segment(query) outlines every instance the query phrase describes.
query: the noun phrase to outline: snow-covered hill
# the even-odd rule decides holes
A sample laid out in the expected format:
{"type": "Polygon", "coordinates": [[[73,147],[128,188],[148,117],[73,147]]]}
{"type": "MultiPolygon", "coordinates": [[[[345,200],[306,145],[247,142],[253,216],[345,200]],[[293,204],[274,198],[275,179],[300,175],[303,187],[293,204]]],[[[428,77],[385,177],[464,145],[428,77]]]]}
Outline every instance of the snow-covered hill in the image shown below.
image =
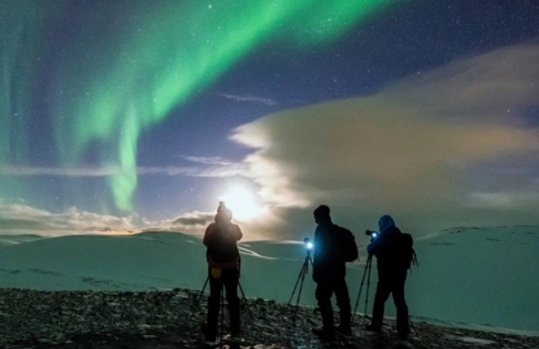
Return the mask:
{"type": "Polygon", "coordinates": [[[421,259],[421,266],[410,275],[408,288],[409,302],[414,314],[451,321],[473,324],[485,324],[516,329],[539,331],[539,228],[535,226],[519,226],[515,227],[481,228],[457,228],[444,231],[434,236],[418,241],[416,248],[421,259]]]}
{"type": "MultiPolygon", "coordinates": [[[[415,246],[420,262],[419,268],[414,268],[407,281],[407,298],[412,316],[468,324],[478,324],[539,333],[539,280],[536,269],[539,264],[539,227],[533,226],[488,228],[458,228],[446,230],[421,239],[416,239],[415,246]]],[[[168,232],[147,232],[142,234],[119,236],[69,236],[52,238],[0,236],[0,288],[27,288],[39,290],[166,290],[177,288],[200,290],[206,278],[205,250],[198,237],[168,232]]],[[[306,255],[303,244],[296,242],[279,242],[259,241],[242,243],[242,276],[240,281],[247,298],[262,298],[284,303],[288,302],[306,255]]],[[[365,265],[365,246],[368,242],[367,237],[355,234],[362,253],[360,262],[350,264],[347,278],[354,307],[365,265]]],[[[310,271],[305,280],[300,300],[300,304],[315,305],[314,286],[310,271]]],[[[376,282],[376,272],[373,266],[367,310],[370,314],[376,282]]],[[[358,312],[364,312],[365,288],[358,306],[358,312]]],[[[388,300],[386,315],[393,315],[392,302],[388,300]]]]}

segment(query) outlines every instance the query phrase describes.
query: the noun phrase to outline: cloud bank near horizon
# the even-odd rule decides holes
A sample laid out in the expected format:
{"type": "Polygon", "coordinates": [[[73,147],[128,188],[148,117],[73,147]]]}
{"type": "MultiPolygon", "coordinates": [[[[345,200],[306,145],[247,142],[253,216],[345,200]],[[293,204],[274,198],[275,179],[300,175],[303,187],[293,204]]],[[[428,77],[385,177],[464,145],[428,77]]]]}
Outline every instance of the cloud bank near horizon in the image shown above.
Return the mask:
{"type": "Polygon", "coordinates": [[[333,101],[272,114],[237,128],[231,138],[257,150],[244,160],[250,167],[250,173],[261,188],[260,193],[264,201],[275,207],[313,208],[321,202],[338,208],[351,225],[358,219],[369,219],[371,227],[382,213],[392,213],[414,229],[439,228],[469,224],[514,224],[538,221],[534,208],[539,206],[539,133],[537,125],[539,86],[539,43],[527,43],[456,61],[432,71],[406,78],[371,96],[333,101]]]}
{"type": "Polygon", "coordinates": [[[5,203],[0,200],[0,235],[10,236],[17,235],[37,235],[45,237],[53,237],[67,235],[105,234],[130,234],[148,231],[165,231],[178,232],[201,236],[206,226],[213,221],[214,214],[197,211],[167,220],[151,221],[137,215],[122,217],[94,213],[80,210],[74,206],[61,212],[53,212],[37,208],[21,203],[5,203]]]}

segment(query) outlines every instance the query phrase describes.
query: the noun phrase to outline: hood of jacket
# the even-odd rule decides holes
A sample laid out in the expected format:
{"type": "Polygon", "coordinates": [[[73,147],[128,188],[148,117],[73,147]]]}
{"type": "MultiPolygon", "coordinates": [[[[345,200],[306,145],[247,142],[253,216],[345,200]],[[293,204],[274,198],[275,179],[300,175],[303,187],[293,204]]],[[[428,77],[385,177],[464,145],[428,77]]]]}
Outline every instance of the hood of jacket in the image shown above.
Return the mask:
{"type": "Polygon", "coordinates": [[[385,215],[380,218],[378,223],[379,229],[380,234],[382,234],[387,230],[390,228],[395,227],[395,223],[393,219],[390,215],[385,215]]]}

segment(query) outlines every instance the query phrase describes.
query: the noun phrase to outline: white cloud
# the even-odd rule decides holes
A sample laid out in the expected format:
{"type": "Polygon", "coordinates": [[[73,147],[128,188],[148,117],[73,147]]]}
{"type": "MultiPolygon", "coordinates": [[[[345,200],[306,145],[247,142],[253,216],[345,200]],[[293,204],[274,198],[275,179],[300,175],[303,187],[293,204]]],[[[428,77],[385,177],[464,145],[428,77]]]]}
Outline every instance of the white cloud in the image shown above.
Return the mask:
{"type": "Polygon", "coordinates": [[[268,98],[252,96],[253,95],[238,95],[225,93],[221,93],[218,95],[224,98],[233,100],[237,102],[246,102],[261,103],[269,106],[273,106],[277,104],[277,102],[272,99],[268,98]]]}
{"type": "Polygon", "coordinates": [[[35,234],[45,236],[51,236],[81,234],[120,232],[126,233],[133,232],[137,230],[135,222],[136,217],[119,217],[108,215],[101,215],[72,208],[59,213],[55,213],[39,209],[23,204],[9,204],[0,201],[0,234],[10,235],[21,234],[35,234]]]}
{"type": "Polygon", "coordinates": [[[96,177],[109,176],[115,174],[120,173],[121,169],[117,167],[92,167],[70,168],[41,167],[23,166],[0,166],[0,176],[56,176],[79,177],[96,177]]]}
{"type": "Polygon", "coordinates": [[[189,156],[185,155],[187,156],[182,156],[184,159],[192,162],[199,163],[207,165],[214,165],[225,166],[230,165],[233,163],[230,161],[217,156],[212,157],[194,156],[189,156]]]}
{"type": "Polygon", "coordinates": [[[371,96],[360,98],[333,101],[272,114],[238,128],[232,138],[257,150],[246,159],[251,174],[260,186],[263,199],[277,207],[313,208],[316,204],[324,202],[346,211],[350,223],[362,214],[370,214],[372,223],[377,221],[376,214],[393,213],[415,227],[472,224],[498,224],[502,218],[509,224],[528,222],[508,222],[508,214],[499,215],[499,209],[514,213],[514,219],[527,219],[536,223],[538,218],[531,207],[539,207],[538,195],[522,195],[538,192],[537,181],[530,177],[518,190],[510,189],[511,182],[503,184],[508,188],[482,187],[474,210],[461,204],[473,192],[479,192],[477,180],[470,174],[480,172],[488,176],[498,176],[496,172],[488,169],[498,166],[525,166],[533,169],[529,175],[537,177],[539,165],[529,162],[539,151],[539,130],[524,127],[531,116],[527,112],[538,105],[539,84],[539,43],[501,49],[486,54],[457,61],[418,77],[404,79],[371,96]],[[518,204],[524,196],[531,205],[525,208],[518,204]],[[493,205],[492,198],[503,204],[493,205]]]}
{"type": "Polygon", "coordinates": [[[43,210],[24,204],[8,204],[0,200],[0,235],[18,235],[25,234],[49,237],[68,235],[93,234],[126,234],[150,230],[155,231],[172,231],[197,235],[201,235],[208,224],[214,220],[214,213],[200,212],[194,212],[171,219],[156,221],[150,221],[135,215],[124,217],[100,214],[80,210],[74,207],[58,213],[43,210]]]}
{"type": "MultiPolygon", "coordinates": [[[[211,158],[199,158],[185,157],[191,161],[195,161],[205,166],[192,166],[188,167],[172,166],[150,167],[138,167],[136,170],[138,175],[157,175],[176,176],[199,177],[226,177],[244,175],[249,168],[244,164],[240,163],[228,162],[224,160],[219,160],[211,158]]],[[[0,176],[20,177],[31,176],[48,176],[71,177],[103,177],[120,174],[124,171],[118,167],[82,167],[76,168],[54,167],[3,166],[0,166],[0,176]]]]}

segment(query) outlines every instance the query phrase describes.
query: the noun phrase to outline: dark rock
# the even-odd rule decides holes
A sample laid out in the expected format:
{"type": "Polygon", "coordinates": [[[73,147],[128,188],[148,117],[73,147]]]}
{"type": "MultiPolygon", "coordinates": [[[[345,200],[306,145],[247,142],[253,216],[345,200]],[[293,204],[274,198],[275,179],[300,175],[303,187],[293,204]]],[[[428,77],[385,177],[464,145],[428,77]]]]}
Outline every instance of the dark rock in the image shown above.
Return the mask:
{"type": "MultiPolygon", "coordinates": [[[[199,348],[203,338],[199,325],[205,320],[206,298],[198,300],[198,291],[176,289],[169,291],[125,292],[114,291],[102,292],[92,291],[50,292],[14,289],[0,289],[0,347],[13,348],[38,347],[77,348],[199,348]]],[[[413,332],[407,340],[400,339],[395,330],[394,321],[386,319],[381,335],[369,333],[363,330],[366,319],[357,315],[351,336],[337,335],[334,341],[326,343],[312,335],[310,328],[320,326],[320,315],[311,308],[289,306],[272,301],[250,300],[242,308],[243,316],[242,338],[232,341],[228,336],[224,336],[227,348],[447,348],[539,348],[539,337],[437,326],[424,322],[414,322],[417,333],[413,332]]],[[[224,328],[228,328],[228,320],[225,315],[224,328]]]]}

